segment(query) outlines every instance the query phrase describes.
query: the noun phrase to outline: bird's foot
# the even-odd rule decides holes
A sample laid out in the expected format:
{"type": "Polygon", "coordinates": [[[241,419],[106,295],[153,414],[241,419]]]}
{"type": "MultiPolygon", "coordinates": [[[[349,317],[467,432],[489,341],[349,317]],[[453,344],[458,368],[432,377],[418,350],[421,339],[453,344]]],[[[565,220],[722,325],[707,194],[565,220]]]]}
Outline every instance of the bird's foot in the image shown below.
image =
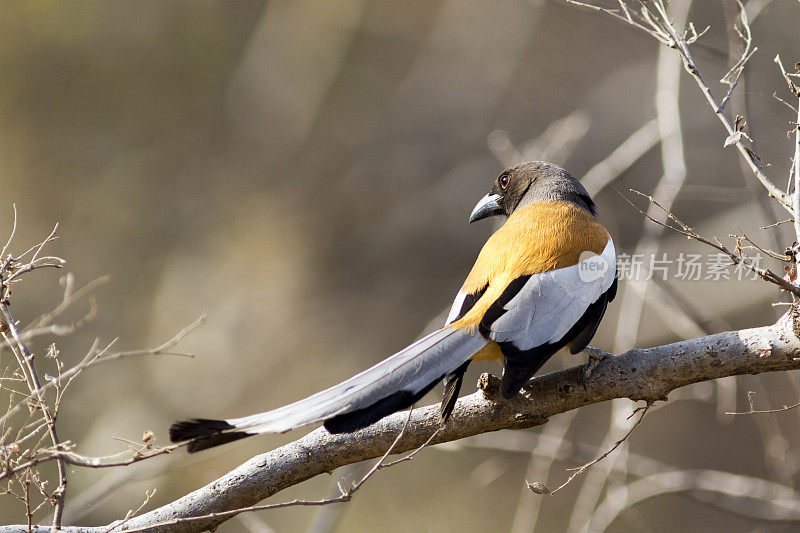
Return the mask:
{"type": "Polygon", "coordinates": [[[609,357],[612,357],[612,354],[592,347],[587,346],[583,351],[588,354],[589,358],[583,369],[582,382],[585,391],[586,390],[588,381],[592,373],[603,360],[609,357]]]}
{"type": "Polygon", "coordinates": [[[479,378],[477,385],[478,389],[482,391],[486,399],[495,399],[499,395],[501,379],[489,373],[483,373],[479,378]]]}

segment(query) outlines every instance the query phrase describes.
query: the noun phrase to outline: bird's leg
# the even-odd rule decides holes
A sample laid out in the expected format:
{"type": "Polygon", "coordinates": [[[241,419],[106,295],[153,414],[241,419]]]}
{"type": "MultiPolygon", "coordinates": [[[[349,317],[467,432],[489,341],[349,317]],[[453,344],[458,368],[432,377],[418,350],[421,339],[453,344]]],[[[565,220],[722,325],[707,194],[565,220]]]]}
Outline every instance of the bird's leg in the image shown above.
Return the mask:
{"type": "Polygon", "coordinates": [[[584,366],[582,380],[584,389],[586,389],[588,380],[593,372],[602,360],[612,356],[612,354],[593,347],[587,346],[583,351],[590,357],[584,366]]]}

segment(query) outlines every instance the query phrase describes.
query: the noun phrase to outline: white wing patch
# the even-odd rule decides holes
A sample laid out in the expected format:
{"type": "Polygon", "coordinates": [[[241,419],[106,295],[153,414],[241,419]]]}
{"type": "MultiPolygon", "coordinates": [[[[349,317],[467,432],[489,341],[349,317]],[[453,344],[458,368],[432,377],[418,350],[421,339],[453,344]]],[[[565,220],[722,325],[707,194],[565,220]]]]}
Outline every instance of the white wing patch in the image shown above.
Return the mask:
{"type": "Polygon", "coordinates": [[[601,256],[592,254],[573,266],[532,275],[520,291],[505,305],[506,312],[491,325],[489,337],[497,342],[512,342],[520,351],[560,340],[584,314],[589,306],[611,287],[616,274],[616,258],[614,244],[610,238],[601,256]]]}
{"type": "Polygon", "coordinates": [[[463,305],[463,303],[466,297],[466,293],[460,290],[457,294],[447,318],[444,325],[448,325],[452,322],[455,321],[463,305]]]}

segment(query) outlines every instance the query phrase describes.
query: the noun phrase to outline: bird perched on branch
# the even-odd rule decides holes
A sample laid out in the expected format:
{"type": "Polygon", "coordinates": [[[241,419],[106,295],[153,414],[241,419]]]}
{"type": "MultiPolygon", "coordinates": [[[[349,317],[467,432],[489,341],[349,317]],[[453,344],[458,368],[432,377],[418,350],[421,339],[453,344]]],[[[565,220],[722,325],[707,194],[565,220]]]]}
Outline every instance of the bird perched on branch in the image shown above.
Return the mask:
{"type": "Polygon", "coordinates": [[[585,189],[569,172],[551,163],[527,162],[501,172],[490,192],[477,203],[469,218],[470,223],[492,216],[508,216],[506,223],[487,240],[453,304],[445,326],[350,379],[295,403],[264,413],[227,420],[194,419],[177,422],[170,427],[171,442],[189,441],[188,452],[195,452],[260,433],[278,433],[321,421],[331,433],[346,433],[361,429],[392,413],[411,406],[442,380],[446,381],[441,413],[444,423],[454,407],[467,366],[474,360],[502,359],[504,367],[500,393],[511,399],[554,353],[567,346],[573,355],[585,349],[592,339],[609,302],[615,297],[617,286],[615,249],[610,235],[597,218],[596,206],[585,189]]]}

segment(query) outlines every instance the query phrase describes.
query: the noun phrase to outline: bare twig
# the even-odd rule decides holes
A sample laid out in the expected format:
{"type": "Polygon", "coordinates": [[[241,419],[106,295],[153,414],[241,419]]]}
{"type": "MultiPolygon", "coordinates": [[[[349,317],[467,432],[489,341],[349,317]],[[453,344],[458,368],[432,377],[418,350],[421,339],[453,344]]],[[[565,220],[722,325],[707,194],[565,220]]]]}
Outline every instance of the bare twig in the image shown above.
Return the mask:
{"type": "Polygon", "coordinates": [[[718,241],[713,242],[699,235],[691,228],[678,219],[670,212],[653,199],[653,197],[630,188],[630,191],[647,198],[650,202],[658,207],[666,213],[668,218],[678,224],[681,227],[676,227],[662,222],[655,219],[631,203],[642,215],[652,222],[705,244],[719,251],[728,256],[731,260],[733,265],[741,265],[765,280],[776,285],[790,293],[800,296],[800,288],[790,283],[770,270],[760,267],[750,259],[732,252],[718,241]]]}
{"type": "Polygon", "coordinates": [[[184,357],[195,357],[191,354],[175,352],[171,351],[179,342],[195,329],[201,326],[206,320],[205,312],[199,317],[170,339],[161,345],[151,349],[135,350],[111,353],[107,353],[116,340],[111,341],[102,351],[90,350],[85,358],[77,365],[64,372],[56,378],[49,381],[13,406],[6,414],[0,417],[0,423],[23,408],[33,395],[39,392],[43,393],[49,388],[58,386],[65,382],[69,382],[83,371],[98,365],[129,358],[156,355],[170,355],[184,357]]]}
{"type": "MultiPolygon", "coordinates": [[[[601,455],[594,459],[575,469],[575,472],[569,476],[569,478],[560,485],[554,489],[546,492],[549,495],[554,495],[568,485],[577,477],[589,468],[606,458],[612,453],[624,442],[625,442],[642,421],[652,404],[648,403],[646,406],[636,409],[642,412],[640,416],[623,437],[615,442],[613,446],[601,455]]],[[[530,489],[531,484],[529,484],[530,489]]]]}
{"type": "MultiPolygon", "coordinates": [[[[56,427],[56,422],[63,395],[75,378],[84,370],[100,363],[143,354],[168,354],[178,341],[202,321],[203,317],[165,343],[151,350],[109,353],[114,341],[101,349],[97,342],[78,365],[65,371],[54,344],[45,355],[54,360],[56,376],[52,377],[45,374],[45,381],[40,379],[35,356],[27,344],[29,340],[44,334],[62,335],[74,331],[96,316],[96,305],[91,297],[88,313],[78,321],[65,325],[52,324],[52,321],[104,280],[97,280],[76,291],[71,274],[63,278],[65,286],[62,301],[54,310],[38,319],[33,326],[22,330],[12,315],[10,308],[11,286],[29,272],[46,267],[59,267],[65,262],[59,258],[41,255],[45,246],[55,239],[57,224],[45,239],[18,256],[6,253],[12,242],[10,237],[4,248],[0,261],[0,348],[8,348],[16,357],[18,369],[8,378],[4,375],[3,380],[26,384],[28,391],[16,390],[4,383],[3,387],[10,391],[8,408],[0,420],[0,426],[4,429],[0,447],[0,480],[22,483],[22,492],[19,496],[26,506],[30,520],[48,502],[53,504],[52,527],[56,531],[61,527],[67,484],[66,465],[95,468],[127,465],[169,452],[178,446],[154,449],[151,436],[128,451],[105,457],[88,457],[74,452],[72,443],[60,441],[56,427]],[[58,484],[51,490],[46,489],[47,481],[41,479],[36,467],[51,460],[57,464],[58,484]],[[24,408],[28,408],[34,417],[32,422],[19,426],[14,436],[7,420],[24,408]],[[33,505],[30,485],[34,485],[43,498],[38,505],[33,505]],[[49,389],[55,389],[55,394],[50,402],[46,394],[49,389]],[[43,439],[49,436],[51,446],[44,446],[43,439]],[[20,260],[25,257],[30,258],[24,263],[20,260]]],[[[11,237],[16,231],[16,208],[15,222],[11,237]]]]}
{"type": "MultiPolygon", "coordinates": [[[[36,399],[38,407],[41,411],[47,424],[48,433],[54,447],[59,447],[61,443],[56,428],[56,411],[52,411],[45,398],[34,361],[34,356],[28,347],[21,338],[17,325],[9,309],[5,295],[8,288],[6,280],[2,288],[4,294],[0,301],[0,312],[6,325],[6,330],[1,334],[7,343],[13,342],[12,351],[17,357],[18,363],[24,374],[32,397],[36,399]]],[[[67,476],[65,462],[57,457],[58,486],[51,496],[54,506],[52,526],[57,530],[60,526],[64,506],[67,483],[67,476]]],[[[44,244],[54,237],[52,233],[38,249],[34,255],[33,262],[44,244]]]]}
{"type": "Polygon", "coordinates": [[[786,82],[789,89],[796,97],[800,98],[800,87],[794,84],[793,80],[791,78],[792,74],[788,73],[783,65],[779,54],[774,58],[774,62],[778,65],[781,72],[786,82]]]}
{"type": "Polygon", "coordinates": [[[784,405],[778,409],[756,410],[754,405],[755,391],[748,391],[747,399],[749,406],[749,410],[744,412],[726,412],[725,415],[740,415],[763,414],[774,414],[792,410],[800,406],[800,402],[790,405],[784,405]]]}
{"type": "MultiPolygon", "coordinates": [[[[656,0],[647,3],[641,2],[641,16],[638,21],[629,16],[623,15],[620,11],[607,9],[583,2],[566,0],[570,3],[605,13],[625,22],[638,29],[646,32],[663,44],[673,49],[679,54],[685,69],[695,81],[714,113],[725,129],[729,137],[737,132],[724,113],[723,107],[718,103],[702,76],[689,49],[690,42],[675,27],[669,17],[663,0],[656,0]],[[654,12],[648,8],[653,5],[654,12]],[[641,21],[646,21],[646,28],[641,21]]],[[[735,142],[735,146],[750,168],[754,175],[767,191],[769,196],[776,199],[787,211],[793,212],[791,197],[775,185],[773,180],[764,172],[758,156],[741,142],[735,142]]],[[[748,22],[742,32],[743,38],[750,33],[748,22]]],[[[740,66],[743,69],[747,60],[753,53],[748,53],[740,66]]],[[[739,18],[741,22],[747,22],[747,16],[739,18]]],[[[625,0],[619,0],[619,4],[625,4],[625,0]]]]}
{"type": "Polygon", "coordinates": [[[168,454],[185,444],[177,444],[161,447],[154,447],[146,442],[137,449],[132,449],[106,456],[94,457],[78,454],[72,451],[73,444],[68,441],[59,444],[59,446],[41,449],[36,452],[34,457],[25,462],[0,472],[0,480],[6,479],[18,473],[41,464],[55,460],[78,467],[91,468],[109,468],[126,466],[162,455],[168,454]]]}
{"type": "Polygon", "coordinates": [[[720,82],[729,86],[729,90],[718,106],[723,110],[733,94],[737,86],[745,66],[748,61],[758,49],[752,47],[752,36],[747,16],[747,12],[740,0],[735,0],[739,6],[741,29],[734,25],[734,29],[744,43],[743,49],[738,60],[722,78],[720,82]]]}
{"type": "Polygon", "coordinates": [[[17,226],[18,215],[16,207],[16,204],[12,204],[13,212],[13,219],[12,228],[8,238],[5,244],[0,252],[0,260],[5,257],[7,252],[16,232],[17,226]]]}
{"type": "Polygon", "coordinates": [[[595,11],[604,13],[627,23],[647,33],[662,43],[668,46],[673,46],[671,37],[661,28],[656,20],[652,16],[647,8],[643,4],[641,16],[632,13],[623,0],[619,1],[619,9],[611,9],[605,8],[588,3],[576,0],[566,0],[569,4],[590,9],[595,11]]]}
{"type": "Polygon", "coordinates": [[[785,100],[778,96],[776,92],[773,92],[772,97],[777,101],[783,104],[788,108],[794,112],[796,113],[799,109],[785,100]]]}
{"type": "Polygon", "coordinates": [[[134,516],[138,515],[141,510],[147,505],[155,494],[157,490],[155,488],[151,491],[145,491],[145,498],[141,505],[137,509],[133,510],[134,509],[129,510],[125,518],[107,530],[109,533],[114,530],[122,526],[131,520],[134,516]]]}
{"type": "MultiPolygon", "coordinates": [[[[790,173],[790,182],[793,175],[794,181],[794,192],[792,196],[794,213],[800,213],[800,88],[793,81],[790,74],[786,71],[778,54],[774,59],[780,70],[785,80],[790,91],[798,100],[797,117],[793,127],[795,140],[793,163],[790,173]]],[[[800,242],[800,216],[795,216],[794,225],[795,230],[796,242],[800,242]]]]}

